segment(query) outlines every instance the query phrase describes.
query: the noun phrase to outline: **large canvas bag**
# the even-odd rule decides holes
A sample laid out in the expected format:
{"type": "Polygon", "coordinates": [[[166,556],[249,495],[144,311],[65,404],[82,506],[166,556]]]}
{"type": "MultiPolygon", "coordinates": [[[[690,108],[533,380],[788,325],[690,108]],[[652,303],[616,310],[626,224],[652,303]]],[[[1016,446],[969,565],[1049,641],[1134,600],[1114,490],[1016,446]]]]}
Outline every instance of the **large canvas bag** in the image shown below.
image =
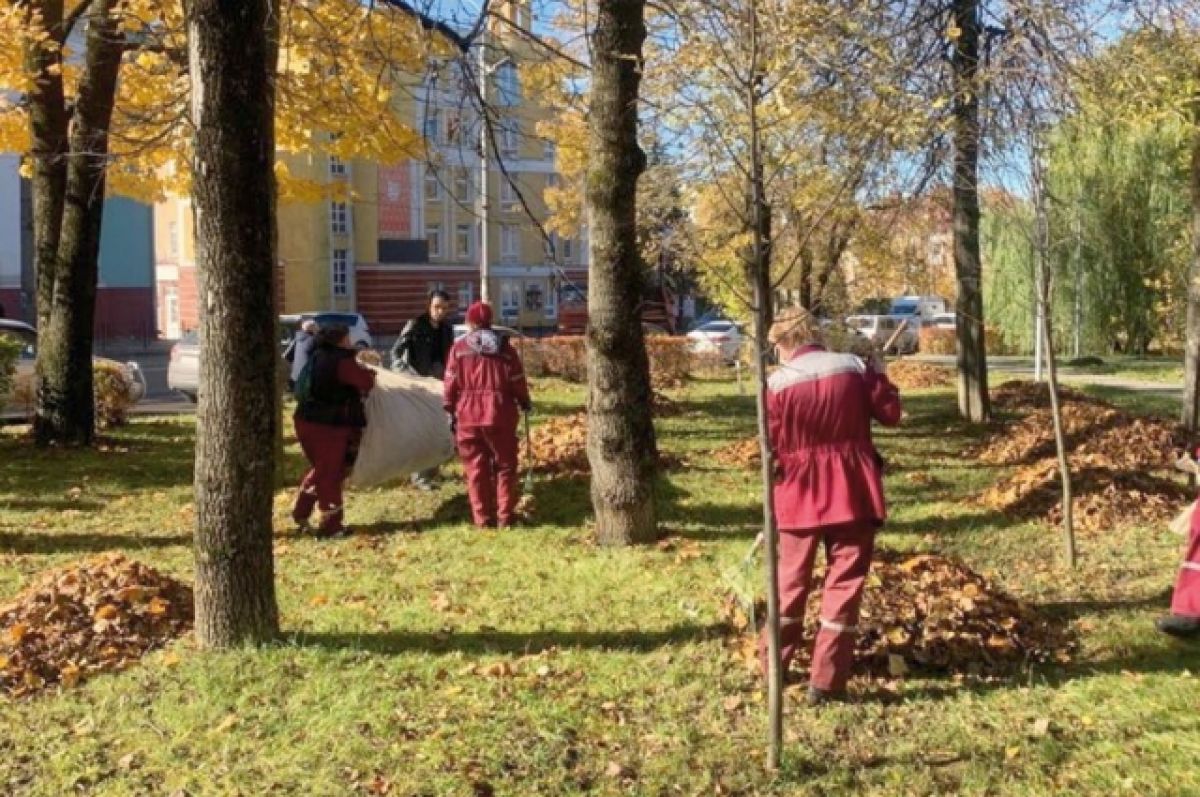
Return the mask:
{"type": "Polygon", "coordinates": [[[1169,525],[1170,530],[1174,533],[1181,536],[1189,536],[1193,517],[1197,507],[1196,502],[1193,502],[1178,515],[1169,525]]]}
{"type": "Polygon", "coordinates": [[[455,444],[443,406],[443,386],[439,380],[407,375],[376,368],[376,385],[364,402],[367,421],[354,467],[350,476],[350,484],[359,487],[373,486],[442,464],[455,455],[455,444]]]}

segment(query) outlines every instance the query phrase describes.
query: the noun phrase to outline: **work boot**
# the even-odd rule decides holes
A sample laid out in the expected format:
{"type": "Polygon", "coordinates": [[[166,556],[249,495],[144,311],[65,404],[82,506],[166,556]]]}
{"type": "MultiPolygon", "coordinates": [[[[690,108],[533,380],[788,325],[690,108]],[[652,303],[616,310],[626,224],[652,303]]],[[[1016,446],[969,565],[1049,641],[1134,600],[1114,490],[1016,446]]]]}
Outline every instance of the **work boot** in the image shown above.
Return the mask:
{"type": "Polygon", "coordinates": [[[1156,623],[1156,627],[1161,632],[1182,639],[1200,639],[1200,617],[1193,617],[1178,615],[1170,615],[1160,618],[1156,623]]]}
{"type": "Polygon", "coordinates": [[[832,703],[845,701],[845,694],[826,690],[810,685],[807,690],[806,699],[807,705],[811,707],[818,707],[832,703]]]}
{"type": "Polygon", "coordinates": [[[321,521],[314,533],[317,538],[328,538],[347,535],[351,532],[343,523],[343,510],[340,508],[323,512],[323,516],[321,521]]]}
{"type": "Polygon", "coordinates": [[[295,523],[303,529],[308,526],[308,523],[317,505],[317,496],[315,490],[307,489],[302,489],[298,492],[293,506],[292,517],[295,523]]]}

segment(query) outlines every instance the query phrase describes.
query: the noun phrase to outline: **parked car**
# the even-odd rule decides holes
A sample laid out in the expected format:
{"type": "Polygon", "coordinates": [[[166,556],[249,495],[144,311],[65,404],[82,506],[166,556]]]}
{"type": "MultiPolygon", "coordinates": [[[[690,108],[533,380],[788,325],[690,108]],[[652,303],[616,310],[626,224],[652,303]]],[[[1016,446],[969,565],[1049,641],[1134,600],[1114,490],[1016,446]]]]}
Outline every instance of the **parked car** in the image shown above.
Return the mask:
{"type": "Polygon", "coordinates": [[[936,314],[943,314],[947,312],[947,302],[940,297],[932,296],[908,295],[893,299],[888,315],[904,317],[911,316],[917,316],[917,326],[928,323],[936,314]]]}
{"type": "Polygon", "coordinates": [[[938,313],[932,316],[927,326],[937,329],[942,329],[955,330],[957,325],[956,314],[952,312],[946,313],[938,313]]]}
{"type": "Polygon", "coordinates": [[[887,315],[854,315],[846,318],[846,324],[867,340],[882,349],[886,347],[885,354],[905,354],[915,352],[918,347],[918,335],[919,321],[910,317],[887,315]],[[896,335],[897,330],[908,321],[902,332],[896,335]]]}
{"type": "MultiPolygon", "coordinates": [[[[35,328],[22,322],[9,319],[0,319],[0,336],[15,339],[22,347],[15,369],[13,390],[0,409],[0,419],[7,421],[24,421],[32,415],[34,398],[36,393],[34,388],[37,335],[35,328]]],[[[141,401],[146,392],[146,381],[138,364],[133,362],[121,363],[105,358],[93,357],[93,363],[105,363],[120,370],[129,382],[134,403],[141,401]]]]}
{"type": "Polygon", "coordinates": [[[692,351],[698,353],[719,353],[726,362],[732,363],[738,359],[742,345],[742,335],[737,323],[724,319],[708,321],[687,334],[692,351]]]}
{"type": "Polygon", "coordinates": [[[197,400],[200,376],[199,359],[200,353],[199,336],[195,330],[186,333],[171,349],[168,367],[167,380],[169,389],[179,393],[193,403],[197,400]]]}
{"type": "Polygon", "coordinates": [[[319,326],[327,324],[341,324],[349,327],[351,340],[358,349],[368,349],[373,347],[373,342],[367,321],[361,313],[353,312],[327,311],[312,311],[295,314],[280,315],[280,321],[286,334],[289,329],[293,335],[304,320],[314,320],[319,326]]]}

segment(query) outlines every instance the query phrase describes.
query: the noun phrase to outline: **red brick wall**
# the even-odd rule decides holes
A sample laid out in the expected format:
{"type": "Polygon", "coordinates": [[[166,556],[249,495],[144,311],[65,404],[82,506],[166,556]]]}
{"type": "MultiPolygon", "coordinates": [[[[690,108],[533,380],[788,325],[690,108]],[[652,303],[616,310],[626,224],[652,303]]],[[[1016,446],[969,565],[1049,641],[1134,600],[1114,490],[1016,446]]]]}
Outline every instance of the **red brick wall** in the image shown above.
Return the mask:
{"type": "MultiPolygon", "coordinates": [[[[457,304],[458,291],[462,282],[471,281],[475,284],[474,295],[478,296],[478,280],[476,275],[459,271],[412,271],[397,267],[366,266],[359,264],[356,269],[357,289],[357,310],[366,317],[374,334],[397,335],[406,322],[425,311],[430,282],[441,282],[452,298],[452,304],[457,304]]],[[[465,308],[455,308],[455,312],[465,312],[465,308]]]]}
{"type": "Polygon", "coordinates": [[[149,287],[143,288],[100,288],[97,292],[95,323],[95,333],[98,340],[136,339],[153,340],[157,337],[157,320],[155,312],[155,290],[149,287]]]}

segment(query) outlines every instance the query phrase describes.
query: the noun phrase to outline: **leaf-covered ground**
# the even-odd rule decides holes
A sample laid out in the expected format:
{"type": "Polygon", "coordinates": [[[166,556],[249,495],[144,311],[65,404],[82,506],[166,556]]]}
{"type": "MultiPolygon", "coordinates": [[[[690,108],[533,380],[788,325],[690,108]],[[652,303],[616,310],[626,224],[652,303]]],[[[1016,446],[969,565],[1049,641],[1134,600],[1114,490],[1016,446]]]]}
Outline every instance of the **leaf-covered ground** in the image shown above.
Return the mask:
{"type": "MultiPolygon", "coordinates": [[[[1057,530],[983,509],[974,498],[1009,471],[963,456],[986,438],[955,422],[950,392],[912,393],[904,427],[881,435],[895,515],[880,544],[897,554],[948,554],[1078,636],[1068,661],[1030,665],[1008,680],[903,677],[887,682],[855,682],[855,703],[813,713],[789,696],[785,768],[775,776],[763,772],[765,721],[760,691],[732,649],[721,573],[736,567],[758,528],[756,472],[713,461],[711,452],[753,433],[753,401],[730,383],[713,382],[670,393],[675,411],[659,422],[663,448],[691,466],[670,470],[660,487],[671,544],[632,550],[600,550],[589,542],[586,480],[538,474],[535,525],[514,532],[478,532],[464,525],[467,506],[458,483],[430,495],[399,487],[352,495],[348,517],[361,534],[329,543],[295,536],[285,524],[286,500],[279,500],[278,587],[286,637],[267,649],[201,655],[187,637],[119,673],[98,675],[72,688],[0,704],[0,795],[186,795],[957,794],[1186,795],[1200,793],[1200,650],[1162,639],[1152,629],[1176,572],[1179,540],[1158,526],[1085,536],[1076,573],[1061,568],[1057,530]]],[[[0,605],[37,581],[43,571],[112,550],[190,582],[191,420],[140,420],[94,452],[34,451],[8,429],[0,441],[0,605]]],[[[570,415],[583,404],[579,390],[543,384],[539,418],[570,415]]],[[[287,467],[294,477],[301,466],[292,446],[287,467]]]]}

